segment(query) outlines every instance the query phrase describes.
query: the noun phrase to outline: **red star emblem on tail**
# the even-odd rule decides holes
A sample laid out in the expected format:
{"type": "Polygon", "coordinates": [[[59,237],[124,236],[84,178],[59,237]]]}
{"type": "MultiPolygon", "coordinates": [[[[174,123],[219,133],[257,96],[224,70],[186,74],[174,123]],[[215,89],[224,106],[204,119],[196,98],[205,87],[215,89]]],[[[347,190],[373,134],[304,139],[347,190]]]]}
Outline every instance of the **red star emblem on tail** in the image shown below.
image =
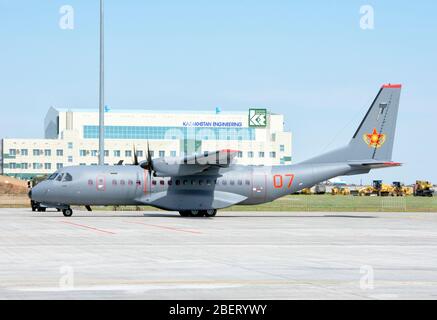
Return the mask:
{"type": "Polygon", "coordinates": [[[380,148],[384,143],[386,139],[386,135],[384,134],[378,133],[376,128],[374,128],[372,133],[368,134],[364,134],[363,137],[364,140],[369,147],[378,148],[380,148]]]}

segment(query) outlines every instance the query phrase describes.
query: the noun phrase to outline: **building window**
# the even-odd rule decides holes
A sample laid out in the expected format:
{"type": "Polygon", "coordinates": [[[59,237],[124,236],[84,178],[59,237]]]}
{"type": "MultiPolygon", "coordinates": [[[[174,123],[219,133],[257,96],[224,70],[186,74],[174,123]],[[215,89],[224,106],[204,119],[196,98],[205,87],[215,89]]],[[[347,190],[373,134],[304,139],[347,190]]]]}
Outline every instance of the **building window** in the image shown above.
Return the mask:
{"type": "Polygon", "coordinates": [[[253,158],[254,154],[253,151],[249,151],[248,154],[248,158],[253,158]]]}
{"type": "Polygon", "coordinates": [[[171,151],[170,154],[171,157],[176,157],[176,151],[171,151]]]}
{"type": "Polygon", "coordinates": [[[73,157],[72,156],[68,156],[68,162],[71,163],[73,162],[73,157]]]}
{"type": "Polygon", "coordinates": [[[280,146],[280,152],[284,152],[285,151],[285,147],[282,143],[280,146]]]}
{"type": "Polygon", "coordinates": [[[51,150],[50,149],[46,149],[44,150],[44,154],[46,157],[50,157],[51,155],[51,150]]]}
{"type": "Polygon", "coordinates": [[[21,149],[21,155],[24,156],[28,156],[28,149],[21,149]]]}
{"type": "Polygon", "coordinates": [[[32,168],[35,170],[39,170],[43,168],[43,165],[40,163],[33,163],[32,168]]]}
{"type": "Polygon", "coordinates": [[[81,163],[78,165],[82,166],[86,166],[86,163],[81,163]]]}
{"type": "Polygon", "coordinates": [[[109,155],[109,151],[107,150],[104,151],[105,157],[108,157],[109,155]]]}
{"type": "Polygon", "coordinates": [[[57,163],[56,166],[57,170],[61,169],[62,167],[63,169],[63,164],[61,163],[57,163]]]}
{"type": "Polygon", "coordinates": [[[38,149],[33,149],[33,156],[40,156],[40,150],[38,149]]]}
{"type": "Polygon", "coordinates": [[[159,156],[160,158],[165,157],[165,151],[164,150],[160,150],[159,152],[159,156]]]}
{"type": "Polygon", "coordinates": [[[114,157],[120,157],[121,153],[120,150],[114,150],[113,153],[114,157]]]}
{"type": "Polygon", "coordinates": [[[17,169],[17,164],[15,163],[9,163],[9,168],[12,169],[17,169]]]}
{"type": "Polygon", "coordinates": [[[243,156],[243,152],[239,151],[238,150],[237,156],[238,158],[242,158],[243,156]]]}
{"type": "Polygon", "coordinates": [[[137,151],[137,156],[139,157],[143,157],[143,151],[139,150],[141,151],[137,151]]]}
{"type": "Polygon", "coordinates": [[[16,156],[16,149],[9,149],[9,155],[12,156],[16,156]]]}
{"type": "MultiPolygon", "coordinates": [[[[125,153],[125,157],[132,157],[132,151],[128,150],[126,150],[125,153]]],[[[138,156],[138,151],[137,154],[138,156]]]]}
{"type": "Polygon", "coordinates": [[[98,155],[98,151],[96,150],[91,150],[91,156],[96,157],[98,155]]]}
{"type": "Polygon", "coordinates": [[[57,149],[56,151],[56,155],[59,156],[63,156],[63,150],[61,149],[57,149]]]}
{"type": "Polygon", "coordinates": [[[28,163],[21,163],[21,168],[24,169],[28,169],[28,163]]]}
{"type": "Polygon", "coordinates": [[[272,151],[271,153],[270,151],[270,158],[276,158],[276,152],[272,151]]]}
{"type": "Polygon", "coordinates": [[[45,163],[44,165],[44,169],[47,170],[51,170],[51,163],[45,163]]]}
{"type": "Polygon", "coordinates": [[[87,156],[87,150],[80,150],[80,152],[79,152],[81,157],[83,157],[87,156]]]}
{"type": "Polygon", "coordinates": [[[265,156],[264,152],[260,151],[262,152],[259,152],[259,158],[264,158],[264,154],[265,156]]]}
{"type": "Polygon", "coordinates": [[[73,149],[73,142],[68,142],[68,149],[73,149]]]}

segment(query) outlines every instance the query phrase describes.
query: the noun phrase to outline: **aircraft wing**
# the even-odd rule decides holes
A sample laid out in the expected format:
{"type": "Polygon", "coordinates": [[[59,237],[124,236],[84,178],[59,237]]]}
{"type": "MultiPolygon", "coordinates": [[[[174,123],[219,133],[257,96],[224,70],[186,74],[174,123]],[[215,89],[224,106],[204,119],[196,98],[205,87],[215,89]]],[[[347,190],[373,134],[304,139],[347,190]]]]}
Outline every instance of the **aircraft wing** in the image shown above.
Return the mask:
{"type": "Polygon", "coordinates": [[[151,167],[154,174],[156,176],[186,176],[201,173],[211,168],[226,167],[230,166],[239,152],[236,150],[225,149],[216,151],[181,157],[168,157],[153,159],[151,166],[145,161],[139,164],[144,168],[151,167]]]}

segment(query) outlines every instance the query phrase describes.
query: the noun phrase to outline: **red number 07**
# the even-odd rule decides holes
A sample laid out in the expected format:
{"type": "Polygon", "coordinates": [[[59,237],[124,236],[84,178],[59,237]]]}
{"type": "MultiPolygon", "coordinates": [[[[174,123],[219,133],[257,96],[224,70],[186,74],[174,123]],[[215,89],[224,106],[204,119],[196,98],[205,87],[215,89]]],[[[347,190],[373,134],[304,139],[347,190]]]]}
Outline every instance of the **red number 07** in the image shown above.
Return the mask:
{"type": "Polygon", "coordinates": [[[278,188],[283,188],[284,184],[283,182],[284,180],[283,176],[284,176],[289,179],[288,180],[287,189],[290,189],[292,185],[294,178],[294,174],[287,174],[283,175],[279,174],[273,176],[273,180],[274,188],[280,189],[278,188]]]}

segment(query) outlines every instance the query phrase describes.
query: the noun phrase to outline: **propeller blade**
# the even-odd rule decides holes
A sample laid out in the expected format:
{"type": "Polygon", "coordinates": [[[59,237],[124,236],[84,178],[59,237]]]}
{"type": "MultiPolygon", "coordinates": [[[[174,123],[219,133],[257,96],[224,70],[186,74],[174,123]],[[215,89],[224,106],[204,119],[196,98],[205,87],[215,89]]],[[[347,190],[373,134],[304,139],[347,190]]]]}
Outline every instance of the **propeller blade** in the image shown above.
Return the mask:
{"type": "Polygon", "coordinates": [[[136,152],[135,145],[133,146],[133,150],[134,158],[133,165],[139,165],[138,157],[136,152]]]}
{"type": "Polygon", "coordinates": [[[147,158],[145,163],[142,163],[142,168],[149,171],[149,175],[150,174],[154,171],[153,166],[153,162],[151,152],[150,153],[149,141],[147,141],[147,158]]]}

